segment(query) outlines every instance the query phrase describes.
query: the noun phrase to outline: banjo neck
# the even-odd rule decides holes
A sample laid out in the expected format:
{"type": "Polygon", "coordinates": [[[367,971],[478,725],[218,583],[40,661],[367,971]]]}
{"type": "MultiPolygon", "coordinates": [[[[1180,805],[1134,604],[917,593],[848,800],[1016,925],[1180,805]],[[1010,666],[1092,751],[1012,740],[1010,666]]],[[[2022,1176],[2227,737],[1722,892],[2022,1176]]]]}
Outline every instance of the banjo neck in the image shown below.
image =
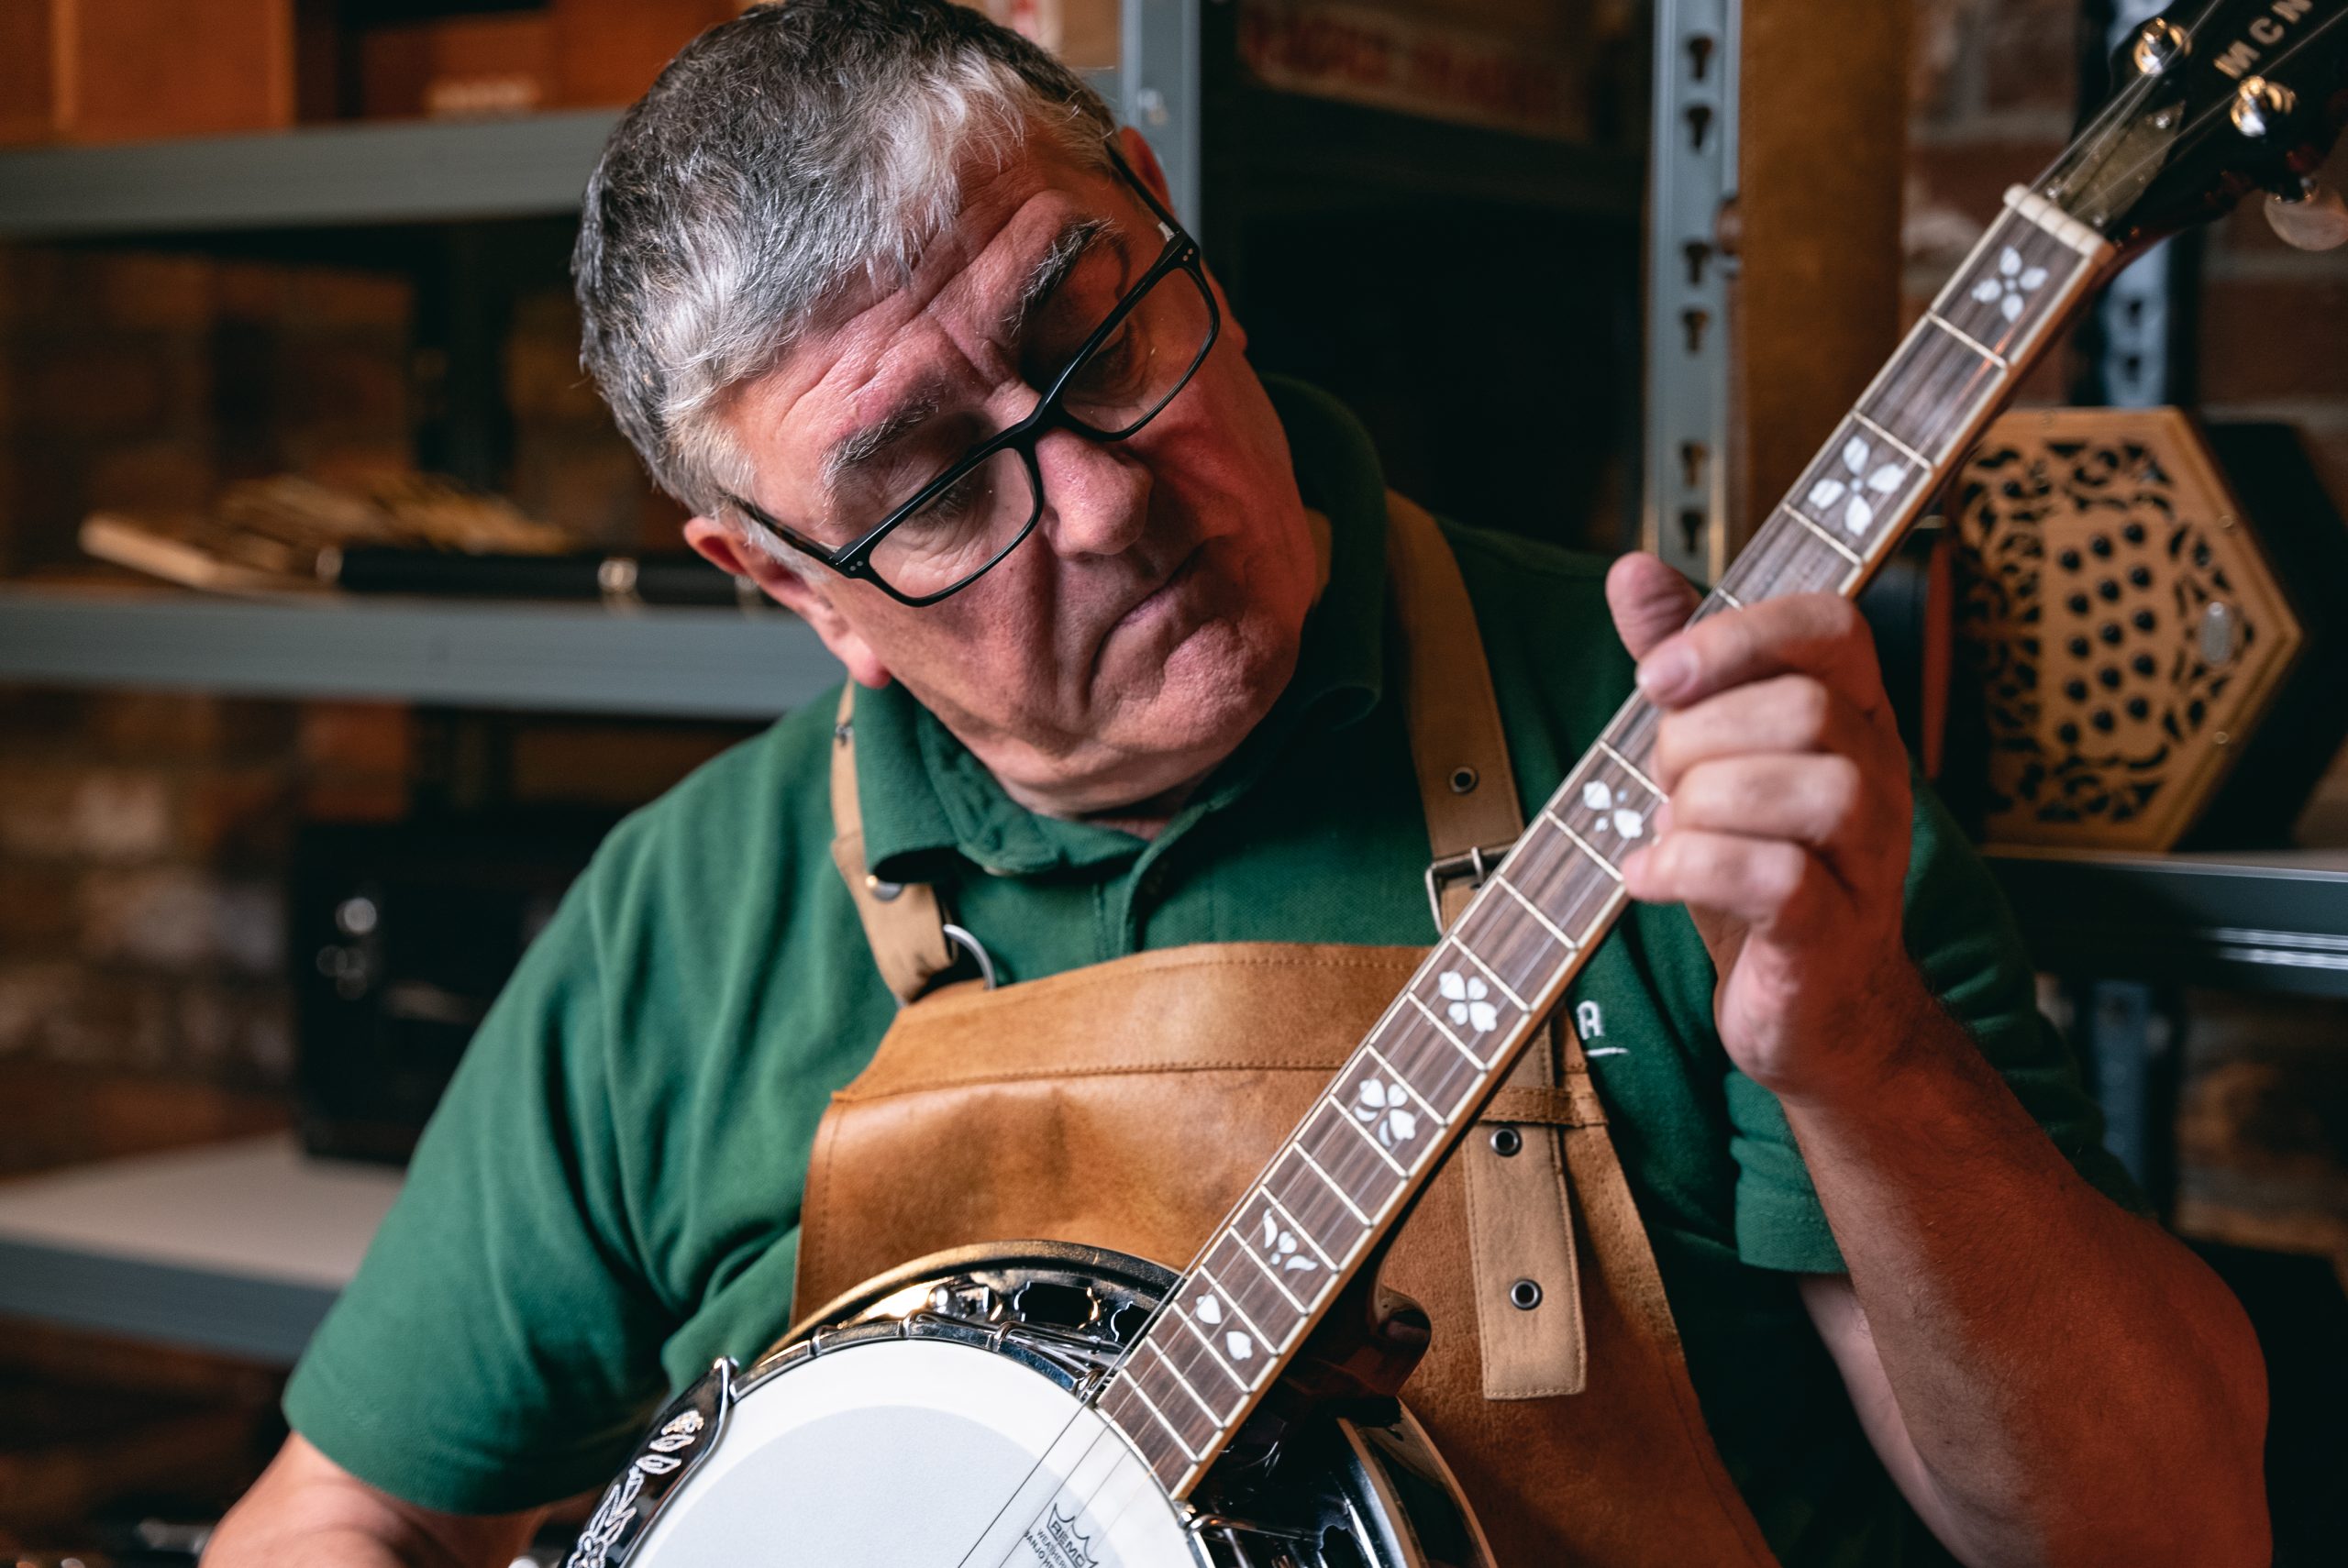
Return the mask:
{"type": "MultiPolygon", "coordinates": [[[[1102,1390],[1098,1402],[1174,1497],[1189,1496],[1349,1284],[1381,1253],[1382,1244],[1490,1099],[1626,904],[1620,863],[1646,838],[1662,796],[1649,766],[1659,712],[1634,694],[1613,717],[1233,1209],[1102,1390]]],[[[2113,267],[2118,248],[2043,195],[2016,187],[2000,215],[1690,621],[1796,591],[1857,593],[1955,468],[2074,309],[2113,267]]]]}

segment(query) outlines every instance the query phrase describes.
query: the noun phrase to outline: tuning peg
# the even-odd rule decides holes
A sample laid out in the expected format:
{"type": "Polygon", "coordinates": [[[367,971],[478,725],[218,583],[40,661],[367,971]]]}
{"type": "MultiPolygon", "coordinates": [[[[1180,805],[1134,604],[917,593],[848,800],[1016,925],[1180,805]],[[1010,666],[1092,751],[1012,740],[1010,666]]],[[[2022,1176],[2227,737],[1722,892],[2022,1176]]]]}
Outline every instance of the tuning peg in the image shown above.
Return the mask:
{"type": "Polygon", "coordinates": [[[2297,199],[2288,199],[2278,193],[2269,193],[2265,211],[2271,226],[2286,243],[2304,251],[2325,251],[2348,243],[2348,204],[2336,188],[2309,180],[2297,199]]]}

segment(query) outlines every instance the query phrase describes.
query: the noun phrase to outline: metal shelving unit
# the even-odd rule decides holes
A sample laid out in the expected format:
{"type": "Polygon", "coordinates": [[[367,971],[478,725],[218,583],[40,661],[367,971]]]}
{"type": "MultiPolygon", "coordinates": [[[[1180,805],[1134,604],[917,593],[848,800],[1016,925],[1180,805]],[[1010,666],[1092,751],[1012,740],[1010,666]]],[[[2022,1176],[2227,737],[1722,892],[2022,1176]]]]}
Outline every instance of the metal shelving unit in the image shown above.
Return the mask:
{"type": "Polygon", "coordinates": [[[2047,971],[2170,986],[2186,985],[2348,999],[2348,849],[2142,856],[2000,849],[1988,857],[2020,920],[2035,961],[2047,971]]]}
{"type": "Polygon", "coordinates": [[[306,1159],[290,1133],[195,1149],[120,1159],[0,1182],[0,1313],[40,1319],[286,1365],[295,1359],[357,1264],[402,1183],[393,1168],[306,1159]]]}
{"type": "Polygon", "coordinates": [[[121,146],[47,148],[0,154],[0,238],[65,239],[546,216],[575,212],[597,155],[619,115],[600,109],[482,121],[356,124],[121,146]]]}
{"type": "Polygon", "coordinates": [[[0,679],[55,685],[208,690],[243,696],[381,699],[474,708],[665,714],[700,718],[771,720],[836,684],[840,672],[806,624],[785,613],[404,599],[298,598],[235,601],[179,593],[118,592],[0,587],[0,679]]]}

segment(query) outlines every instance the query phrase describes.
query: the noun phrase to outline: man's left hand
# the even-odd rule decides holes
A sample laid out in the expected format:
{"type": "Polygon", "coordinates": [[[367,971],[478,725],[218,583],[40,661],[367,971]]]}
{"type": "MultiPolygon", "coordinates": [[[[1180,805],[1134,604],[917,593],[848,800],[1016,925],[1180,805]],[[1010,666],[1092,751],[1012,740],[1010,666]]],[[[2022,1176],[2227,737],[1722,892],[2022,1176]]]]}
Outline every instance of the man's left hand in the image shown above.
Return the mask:
{"type": "Polygon", "coordinates": [[[1634,554],[1617,562],[1606,581],[1610,606],[1646,697],[1664,712],[1651,763],[1656,783],[1669,796],[1656,841],[1623,865],[1628,892],[1645,901],[1686,903],[1716,964],[1718,1032],[1734,1063],[1755,1081],[1785,1097],[1833,1096],[1878,1077],[1928,996],[1902,942],[1902,887],[1909,862],[1912,804],[1908,766],[1866,623],[1851,602],[1825,592],[1793,595],[1718,613],[1682,632],[1698,593],[1654,556],[1634,554]]]}

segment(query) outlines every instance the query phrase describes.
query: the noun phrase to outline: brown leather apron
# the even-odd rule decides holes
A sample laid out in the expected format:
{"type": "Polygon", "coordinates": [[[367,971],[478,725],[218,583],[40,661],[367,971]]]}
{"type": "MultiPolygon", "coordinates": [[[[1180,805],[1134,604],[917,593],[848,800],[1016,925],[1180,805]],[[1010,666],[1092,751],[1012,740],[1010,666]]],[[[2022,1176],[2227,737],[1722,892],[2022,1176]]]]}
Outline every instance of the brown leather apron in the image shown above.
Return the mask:
{"type": "MultiPolygon", "coordinates": [[[[967,982],[919,994],[953,956],[932,890],[878,882],[863,866],[847,699],[835,758],[836,853],[891,988],[909,999],[866,1070],[834,1097],[815,1140],[803,1201],[794,1310],[806,1311],[894,1265],[953,1245],[1034,1238],[1083,1242],[1178,1265],[1190,1260],[1411,975],[1422,949],[1225,943],[1149,952],[995,990],[967,982]]],[[[1403,1395],[1460,1479],[1501,1564],[1767,1564],[1775,1561],[1706,1430],[1656,1266],[1578,1042],[1560,1018],[1555,1054],[1538,1046],[1432,1185],[1395,1242],[1383,1277],[1426,1308],[1436,1331],[1403,1395]],[[1536,1310],[1508,1305],[1509,1285],[1528,1276],[1543,1286],[1536,1310]]],[[[1437,859],[1512,840],[1522,824],[1474,619],[1447,547],[1424,513],[1395,497],[1389,513],[1413,747],[1437,859]]]]}

